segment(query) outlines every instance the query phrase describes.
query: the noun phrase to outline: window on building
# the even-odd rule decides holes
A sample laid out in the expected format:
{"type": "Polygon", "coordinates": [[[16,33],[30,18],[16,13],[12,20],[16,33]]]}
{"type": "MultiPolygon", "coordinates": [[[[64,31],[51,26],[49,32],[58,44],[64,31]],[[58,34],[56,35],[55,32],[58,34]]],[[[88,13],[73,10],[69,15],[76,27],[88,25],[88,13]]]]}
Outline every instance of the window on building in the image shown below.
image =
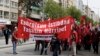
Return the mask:
{"type": "Polygon", "coordinates": [[[4,11],[6,12],[4,12],[4,17],[5,19],[9,19],[9,12],[4,11]]]}
{"type": "Polygon", "coordinates": [[[19,3],[15,2],[15,7],[18,8],[18,4],[19,3]]]}
{"type": "Polygon", "coordinates": [[[17,13],[13,13],[12,11],[11,15],[11,19],[17,19],[18,17],[17,13]]]}
{"type": "Polygon", "coordinates": [[[3,0],[0,0],[0,6],[3,6],[3,0]]]}
{"type": "Polygon", "coordinates": [[[12,8],[12,1],[10,3],[12,8]]]}
{"type": "Polygon", "coordinates": [[[5,3],[8,4],[9,4],[9,0],[5,0],[5,3]]]}
{"type": "Polygon", "coordinates": [[[0,18],[2,18],[2,11],[0,9],[0,18]]]}
{"type": "Polygon", "coordinates": [[[14,3],[14,8],[16,8],[16,3],[14,1],[13,5],[14,3]]]}
{"type": "Polygon", "coordinates": [[[11,15],[10,18],[13,19],[13,13],[11,11],[11,15]]]}
{"type": "Polygon", "coordinates": [[[8,6],[9,8],[10,2],[9,0],[5,0],[4,4],[7,8],[8,6]]]}
{"type": "Polygon", "coordinates": [[[16,17],[15,19],[18,19],[18,13],[15,13],[16,17]]]}
{"type": "Polygon", "coordinates": [[[16,19],[16,15],[17,14],[13,13],[13,19],[16,19]]]}
{"type": "Polygon", "coordinates": [[[14,8],[18,8],[18,3],[13,1],[11,1],[11,7],[14,8]]]}
{"type": "Polygon", "coordinates": [[[13,7],[13,3],[15,2],[11,1],[11,7],[13,7]]]}

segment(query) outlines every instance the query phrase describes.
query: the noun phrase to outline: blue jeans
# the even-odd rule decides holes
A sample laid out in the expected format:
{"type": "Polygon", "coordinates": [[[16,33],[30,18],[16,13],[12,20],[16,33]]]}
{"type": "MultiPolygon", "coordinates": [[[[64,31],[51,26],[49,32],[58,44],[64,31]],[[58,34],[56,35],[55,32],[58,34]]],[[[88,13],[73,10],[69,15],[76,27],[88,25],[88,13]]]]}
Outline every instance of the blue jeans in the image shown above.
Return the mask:
{"type": "Polygon", "coordinates": [[[13,53],[16,53],[16,50],[17,42],[14,41],[12,42],[13,46],[13,53]]]}

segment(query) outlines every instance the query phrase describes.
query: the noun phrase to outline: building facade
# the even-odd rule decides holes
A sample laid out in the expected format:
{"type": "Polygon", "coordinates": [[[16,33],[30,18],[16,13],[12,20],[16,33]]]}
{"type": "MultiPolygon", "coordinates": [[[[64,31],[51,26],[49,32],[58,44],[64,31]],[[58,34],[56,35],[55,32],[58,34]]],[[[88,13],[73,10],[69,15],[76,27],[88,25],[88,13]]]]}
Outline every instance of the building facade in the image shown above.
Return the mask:
{"type": "Polygon", "coordinates": [[[76,5],[75,4],[75,0],[54,0],[55,2],[60,3],[63,8],[67,8],[68,7],[76,5]]]}
{"type": "Polygon", "coordinates": [[[41,15],[43,15],[43,13],[41,9],[43,6],[45,1],[48,1],[46,0],[22,0],[25,2],[23,2],[20,0],[19,1],[19,5],[18,8],[19,6],[18,11],[18,15],[22,17],[26,17],[36,20],[41,20],[41,15]]]}
{"type": "Polygon", "coordinates": [[[60,2],[62,7],[64,8],[68,7],[68,0],[59,0],[59,2],[60,2]]]}
{"type": "Polygon", "coordinates": [[[9,24],[12,22],[16,22],[18,17],[18,0],[0,0],[0,20],[2,20],[8,22],[9,21],[8,25],[9,24]]]}
{"type": "Polygon", "coordinates": [[[83,5],[83,12],[82,10],[84,16],[85,15],[86,15],[91,18],[91,10],[87,5],[83,5]]]}
{"type": "Polygon", "coordinates": [[[85,15],[86,15],[95,21],[99,22],[100,20],[100,18],[94,11],[90,10],[92,9],[87,6],[87,5],[83,5],[83,11],[82,11],[84,16],[85,15]]]}
{"type": "MultiPolygon", "coordinates": [[[[74,6],[82,12],[82,15],[86,15],[91,18],[95,18],[93,17],[97,18],[95,15],[94,17],[95,13],[92,13],[91,7],[90,9],[89,6],[85,5],[84,5],[82,0],[53,0],[58,3],[64,8],[71,7],[69,6],[74,6]],[[93,15],[93,16],[92,17],[92,15],[93,15]]],[[[40,8],[36,6],[32,5],[31,8],[32,10],[30,16],[31,18],[35,18],[40,20],[42,15],[43,16],[44,16],[43,11],[41,12],[36,12],[39,11],[40,8]]],[[[41,4],[42,2],[42,5],[46,3],[43,3],[49,0],[30,0],[32,1],[35,1],[36,4],[36,1],[40,1],[39,2],[37,2],[41,4]]],[[[26,14],[24,9],[22,12],[22,15],[25,15],[26,14]]],[[[24,0],[26,1],[27,1],[27,0],[24,0]]],[[[32,4],[34,4],[33,2],[32,4]]],[[[40,7],[42,7],[41,5],[40,7]]],[[[12,9],[11,11],[13,11],[12,9]]],[[[16,0],[14,0],[14,1],[15,1],[16,0]]],[[[19,0],[19,1],[20,1],[21,0],[19,0]]],[[[29,0],[28,1],[31,1],[29,0]]],[[[14,15],[14,14],[13,13],[13,15],[14,15]]]]}
{"type": "Polygon", "coordinates": [[[81,0],[74,0],[75,2],[75,7],[81,11],[82,13],[83,9],[83,1],[81,0]]]}
{"type": "Polygon", "coordinates": [[[96,22],[100,22],[100,17],[96,14],[93,15],[93,20],[96,22]]]}

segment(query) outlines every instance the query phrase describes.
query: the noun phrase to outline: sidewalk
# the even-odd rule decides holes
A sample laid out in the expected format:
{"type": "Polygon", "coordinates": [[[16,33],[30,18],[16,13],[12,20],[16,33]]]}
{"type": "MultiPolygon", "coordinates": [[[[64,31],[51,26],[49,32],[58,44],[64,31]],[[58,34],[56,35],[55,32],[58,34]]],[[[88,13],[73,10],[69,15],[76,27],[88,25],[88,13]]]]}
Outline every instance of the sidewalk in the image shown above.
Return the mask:
{"type": "MultiPolygon", "coordinates": [[[[4,37],[0,37],[0,49],[10,47],[12,47],[11,37],[9,40],[9,44],[7,45],[6,46],[4,37]]],[[[29,40],[24,43],[17,45],[19,46],[24,45],[33,44],[34,42],[32,38],[29,39],[29,40]]]]}

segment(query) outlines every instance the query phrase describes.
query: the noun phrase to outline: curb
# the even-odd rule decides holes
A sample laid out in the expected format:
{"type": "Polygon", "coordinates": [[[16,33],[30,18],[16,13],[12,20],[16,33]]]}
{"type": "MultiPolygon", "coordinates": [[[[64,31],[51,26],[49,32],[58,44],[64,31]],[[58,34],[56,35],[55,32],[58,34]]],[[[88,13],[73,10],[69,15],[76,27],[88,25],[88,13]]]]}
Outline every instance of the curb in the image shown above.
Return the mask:
{"type": "MultiPolygon", "coordinates": [[[[21,45],[18,44],[17,46],[21,46],[26,45],[33,44],[35,43],[27,43],[25,44],[19,44],[21,45]]],[[[0,49],[9,48],[13,46],[11,45],[8,46],[0,47],[0,49]]]]}

